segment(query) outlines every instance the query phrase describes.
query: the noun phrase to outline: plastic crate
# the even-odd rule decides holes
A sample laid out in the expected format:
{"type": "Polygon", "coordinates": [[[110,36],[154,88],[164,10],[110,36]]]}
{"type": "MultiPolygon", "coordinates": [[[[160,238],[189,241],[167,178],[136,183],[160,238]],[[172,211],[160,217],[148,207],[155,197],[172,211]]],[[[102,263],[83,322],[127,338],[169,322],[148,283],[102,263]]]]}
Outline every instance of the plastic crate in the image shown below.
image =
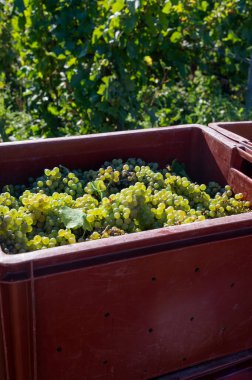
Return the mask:
{"type": "MultiPolygon", "coordinates": [[[[252,347],[252,336],[248,333],[252,328],[252,299],[249,291],[252,287],[252,213],[239,215],[123,236],[15,255],[7,255],[0,251],[0,378],[4,380],[22,380],[147,379],[252,347]]],[[[186,163],[190,177],[203,183],[213,179],[223,184],[227,182],[238,192],[243,192],[248,199],[252,201],[251,155],[241,155],[242,149],[227,138],[209,128],[193,125],[141,131],[125,132],[28,142],[0,144],[0,161],[1,183],[21,183],[29,176],[39,175],[43,168],[62,164],[71,168],[98,167],[103,161],[118,157],[125,158],[134,156],[164,164],[175,158],[186,163]]]]}
{"type": "Polygon", "coordinates": [[[252,376],[252,350],[247,350],[235,354],[223,357],[218,359],[205,362],[195,366],[178,371],[172,373],[167,375],[161,376],[151,380],[251,380],[252,376]]]}
{"type": "Polygon", "coordinates": [[[210,127],[214,129],[220,133],[234,141],[246,146],[250,149],[252,150],[252,121],[246,121],[242,122],[222,122],[210,123],[209,126],[210,127]]]}

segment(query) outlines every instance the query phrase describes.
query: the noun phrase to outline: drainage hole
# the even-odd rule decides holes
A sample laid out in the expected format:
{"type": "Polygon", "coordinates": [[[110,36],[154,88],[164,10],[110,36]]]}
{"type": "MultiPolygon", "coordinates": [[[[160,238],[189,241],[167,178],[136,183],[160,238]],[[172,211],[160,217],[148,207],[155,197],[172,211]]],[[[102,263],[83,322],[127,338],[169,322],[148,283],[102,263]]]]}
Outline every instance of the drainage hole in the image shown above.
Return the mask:
{"type": "Polygon", "coordinates": [[[235,283],[231,283],[230,286],[232,289],[234,287],[235,283]]]}
{"type": "Polygon", "coordinates": [[[108,364],[108,362],[109,361],[105,360],[103,362],[104,365],[108,364]]]}
{"type": "Polygon", "coordinates": [[[194,317],[192,317],[191,316],[190,321],[193,321],[194,319],[194,317]]]}
{"type": "Polygon", "coordinates": [[[158,279],[157,278],[153,276],[152,278],[152,282],[154,282],[158,279]]]}
{"type": "Polygon", "coordinates": [[[59,345],[56,349],[57,352],[61,352],[62,351],[62,347],[60,346],[59,345]]]}
{"type": "Polygon", "coordinates": [[[154,332],[153,331],[153,328],[149,328],[148,331],[150,333],[154,332]]]}
{"type": "Polygon", "coordinates": [[[108,312],[104,314],[105,318],[109,317],[110,315],[110,313],[108,312]]]}
{"type": "Polygon", "coordinates": [[[183,358],[182,359],[183,362],[187,361],[187,358],[185,357],[183,358]]]}
{"type": "Polygon", "coordinates": [[[200,270],[199,266],[198,268],[197,266],[194,271],[195,271],[195,273],[199,272],[200,270]]]}

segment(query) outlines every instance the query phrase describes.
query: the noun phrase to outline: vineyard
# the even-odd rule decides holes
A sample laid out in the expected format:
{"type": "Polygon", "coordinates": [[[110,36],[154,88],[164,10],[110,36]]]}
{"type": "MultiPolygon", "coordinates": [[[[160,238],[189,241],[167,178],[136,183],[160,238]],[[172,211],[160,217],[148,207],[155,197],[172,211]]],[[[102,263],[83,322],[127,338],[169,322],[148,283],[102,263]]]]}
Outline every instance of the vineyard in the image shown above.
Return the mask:
{"type": "Polygon", "coordinates": [[[0,380],[129,380],[200,379],[233,380],[252,379],[252,298],[249,290],[252,284],[252,0],[0,0],[0,380]]]}
{"type": "Polygon", "coordinates": [[[27,138],[48,137],[164,126],[191,123],[208,123],[215,120],[243,120],[250,117],[248,103],[248,75],[252,50],[252,35],[251,31],[252,5],[251,0],[227,0],[223,1],[203,0],[95,0],[91,1],[67,0],[0,0],[0,140],[4,141],[27,138]]]}

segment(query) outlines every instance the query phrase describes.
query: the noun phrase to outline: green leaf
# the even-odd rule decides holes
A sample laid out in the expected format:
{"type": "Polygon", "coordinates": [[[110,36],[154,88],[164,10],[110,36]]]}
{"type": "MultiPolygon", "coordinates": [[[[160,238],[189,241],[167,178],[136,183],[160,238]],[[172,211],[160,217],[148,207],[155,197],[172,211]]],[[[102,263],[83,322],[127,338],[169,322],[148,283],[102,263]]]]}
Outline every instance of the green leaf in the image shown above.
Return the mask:
{"type": "Polygon", "coordinates": [[[106,191],[106,187],[103,181],[104,180],[96,180],[92,182],[90,182],[90,183],[92,187],[95,194],[98,195],[101,200],[104,196],[104,192],[106,191]]]}
{"type": "Polygon", "coordinates": [[[125,4],[124,5],[124,0],[118,0],[113,4],[112,8],[112,12],[114,13],[119,12],[123,9],[125,4]]]}
{"type": "Polygon", "coordinates": [[[55,116],[57,116],[59,114],[59,110],[54,105],[50,104],[49,104],[47,108],[48,112],[55,116]]]}
{"type": "Polygon", "coordinates": [[[75,64],[77,60],[77,58],[75,57],[74,57],[70,58],[70,59],[66,64],[66,65],[68,68],[75,64]]]}
{"type": "Polygon", "coordinates": [[[140,0],[127,0],[127,3],[129,7],[129,9],[131,13],[135,13],[140,6],[140,0]]]}
{"type": "Polygon", "coordinates": [[[227,37],[222,39],[224,40],[222,41],[232,41],[234,43],[241,41],[241,39],[236,35],[234,31],[229,31],[227,37]]]}
{"type": "Polygon", "coordinates": [[[182,34],[178,31],[174,31],[170,38],[170,40],[173,44],[174,43],[178,42],[182,37],[182,34]]]}
{"type": "Polygon", "coordinates": [[[102,37],[104,29],[103,26],[98,26],[98,27],[94,29],[92,36],[92,44],[98,43],[96,42],[102,37]]]}
{"type": "Polygon", "coordinates": [[[59,54],[57,57],[57,59],[62,60],[66,59],[66,56],[63,54],[59,54]]]}
{"type": "Polygon", "coordinates": [[[78,57],[81,58],[85,57],[88,51],[89,45],[87,42],[83,47],[81,51],[79,52],[78,57]]]}
{"type": "Polygon", "coordinates": [[[59,213],[61,220],[65,226],[65,227],[70,229],[74,229],[82,227],[85,230],[91,231],[92,229],[89,223],[86,219],[86,214],[80,209],[73,209],[69,207],[65,206],[59,209],[59,213]]]}
{"type": "Polygon", "coordinates": [[[162,10],[163,13],[168,14],[169,14],[170,10],[171,10],[172,6],[171,2],[168,0],[162,10]]]}
{"type": "Polygon", "coordinates": [[[201,4],[201,9],[204,11],[206,11],[208,7],[208,5],[209,5],[207,1],[202,1],[201,4]]]}
{"type": "MultiPolygon", "coordinates": [[[[25,9],[25,5],[23,0],[15,0],[14,3],[14,7],[21,13],[22,11],[23,13],[25,9]]],[[[5,1],[3,2],[1,3],[4,4],[7,2],[5,1]]]]}
{"type": "Polygon", "coordinates": [[[187,177],[189,180],[189,177],[185,170],[185,165],[181,163],[179,163],[176,159],[172,161],[172,166],[171,164],[172,171],[176,173],[178,175],[182,177],[187,177]]]}

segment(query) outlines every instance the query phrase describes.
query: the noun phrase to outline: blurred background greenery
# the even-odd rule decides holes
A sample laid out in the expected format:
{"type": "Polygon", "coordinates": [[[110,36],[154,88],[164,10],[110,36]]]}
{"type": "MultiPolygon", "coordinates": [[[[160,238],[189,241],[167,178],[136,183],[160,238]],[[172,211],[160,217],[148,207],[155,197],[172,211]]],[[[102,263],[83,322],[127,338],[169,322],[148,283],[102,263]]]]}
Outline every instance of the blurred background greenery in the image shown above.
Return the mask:
{"type": "Polygon", "coordinates": [[[189,123],[199,123],[206,124],[213,121],[242,120],[250,118],[251,113],[246,103],[248,75],[252,45],[252,2],[248,0],[226,0],[222,1],[204,0],[82,0],[0,0],[0,139],[3,141],[41,137],[49,137],[155,127],[189,123]]]}

